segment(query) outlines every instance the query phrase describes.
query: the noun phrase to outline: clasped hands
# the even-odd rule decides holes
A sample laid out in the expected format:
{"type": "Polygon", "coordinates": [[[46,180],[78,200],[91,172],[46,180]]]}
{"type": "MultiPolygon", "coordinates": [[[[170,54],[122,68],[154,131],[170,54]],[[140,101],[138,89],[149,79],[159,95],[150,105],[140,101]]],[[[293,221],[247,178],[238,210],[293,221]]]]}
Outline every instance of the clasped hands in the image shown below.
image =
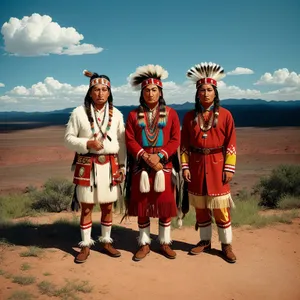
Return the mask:
{"type": "Polygon", "coordinates": [[[98,140],[99,139],[95,139],[93,140],[89,140],[87,143],[87,149],[93,149],[97,151],[99,151],[103,149],[103,143],[98,140]]]}
{"type": "Polygon", "coordinates": [[[158,171],[163,170],[163,165],[160,161],[160,157],[156,154],[150,154],[146,152],[145,151],[142,157],[147,164],[153,169],[157,172],[158,171]]]}

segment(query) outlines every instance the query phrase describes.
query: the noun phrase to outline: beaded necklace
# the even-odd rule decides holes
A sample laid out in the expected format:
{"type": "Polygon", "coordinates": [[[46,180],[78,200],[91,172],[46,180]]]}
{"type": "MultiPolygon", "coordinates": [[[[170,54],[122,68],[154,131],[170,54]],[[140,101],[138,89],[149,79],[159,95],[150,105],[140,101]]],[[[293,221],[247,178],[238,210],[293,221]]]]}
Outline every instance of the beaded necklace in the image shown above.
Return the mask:
{"type": "MultiPolygon", "coordinates": [[[[99,128],[101,135],[102,135],[99,140],[102,146],[103,146],[103,142],[107,137],[110,142],[111,140],[110,136],[108,136],[108,131],[110,130],[112,121],[113,113],[113,106],[111,102],[109,102],[109,117],[108,122],[106,128],[104,132],[102,130],[102,126],[104,122],[106,115],[106,108],[105,106],[103,121],[102,119],[102,124],[99,124],[98,120],[96,116],[96,108],[94,108],[96,121],[97,125],[99,128]]],[[[95,129],[94,122],[91,122],[91,128],[93,135],[95,141],[97,138],[97,134],[95,131],[95,129]]]]}
{"type": "Polygon", "coordinates": [[[159,146],[163,146],[163,135],[162,130],[166,125],[166,109],[164,105],[159,105],[151,112],[147,110],[142,106],[139,107],[138,118],[138,122],[139,126],[143,129],[142,134],[142,138],[143,146],[153,146],[151,147],[159,146]]]}
{"type": "Polygon", "coordinates": [[[209,115],[206,117],[202,112],[198,113],[198,117],[197,119],[200,129],[204,132],[202,136],[202,138],[206,139],[208,134],[207,133],[211,128],[213,124],[213,127],[216,127],[218,121],[218,117],[219,113],[218,110],[214,111],[214,113],[211,112],[213,107],[212,107],[207,111],[209,111],[209,115]]]}

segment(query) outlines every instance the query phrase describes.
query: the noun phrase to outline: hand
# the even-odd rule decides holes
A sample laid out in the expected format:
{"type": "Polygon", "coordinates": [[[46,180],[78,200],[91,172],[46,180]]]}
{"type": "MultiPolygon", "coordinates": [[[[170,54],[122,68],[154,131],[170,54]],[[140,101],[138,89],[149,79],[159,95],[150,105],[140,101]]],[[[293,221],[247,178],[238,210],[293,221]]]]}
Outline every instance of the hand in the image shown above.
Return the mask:
{"type": "Polygon", "coordinates": [[[153,167],[152,168],[157,172],[161,170],[163,170],[163,166],[160,162],[158,163],[153,167]]]}
{"type": "Polygon", "coordinates": [[[89,140],[87,143],[87,148],[89,149],[93,149],[97,151],[101,151],[99,150],[103,149],[103,144],[98,140],[89,140]]]}
{"type": "Polygon", "coordinates": [[[123,168],[121,168],[118,170],[119,174],[119,181],[120,183],[124,182],[125,178],[125,169],[123,168]]]}
{"type": "Polygon", "coordinates": [[[158,154],[149,154],[148,160],[152,166],[156,166],[159,162],[160,164],[160,156],[159,158],[158,154]]]}
{"type": "Polygon", "coordinates": [[[147,164],[152,168],[154,168],[160,161],[160,157],[156,154],[150,154],[146,152],[144,152],[144,155],[143,153],[142,157],[147,164]]]}
{"type": "Polygon", "coordinates": [[[191,174],[189,169],[184,169],[183,172],[183,177],[185,181],[190,182],[191,182],[191,174]]]}
{"type": "Polygon", "coordinates": [[[227,171],[223,172],[224,184],[226,184],[230,182],[232,180],[234,173],[230,172],[225,172],[227,171]]]}

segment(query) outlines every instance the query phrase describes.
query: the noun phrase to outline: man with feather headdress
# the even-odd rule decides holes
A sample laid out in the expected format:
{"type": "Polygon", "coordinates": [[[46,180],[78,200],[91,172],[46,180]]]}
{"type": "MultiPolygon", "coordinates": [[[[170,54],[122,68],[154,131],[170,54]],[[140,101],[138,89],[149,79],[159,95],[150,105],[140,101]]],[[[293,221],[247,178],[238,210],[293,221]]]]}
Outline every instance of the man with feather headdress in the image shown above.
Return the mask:
{"type": "Polygon", "coordinates": [[[178,116],[175,110],[167,106],[163,97],[163,85],[162,80],[168,77],[168,72],[158,65],[146,65],[138,68],[131,78],[131,85],[135,88],[141,90],[140,99],[140,104],[138,108],[130,112],[126,124],[125,137],[127,150],[129,154],[128,165],[130,168],[127,173],[131,178],[127,186],[128,216],[138,216],[139,236],[138,240],[139,248],[134,256],[134,260],[138,261],[144,258],[150,251],[150,217],[159,218],[159,233],[158,237],[160,244],[160,250],[163,255],[170,259],[175,259],[176,253],[170,248],[171,240],[171,218],[177,216],[177,210],[175,198],[175,184],[172,178],[173,161],[177,154],[177,150],[180,145],[180,124],[178,116]]]}
{"type": "Polygon", "coordinates": [[[181,165],[183,172],[183,178],[188,184],[188,193],[189,203],[195,207],[196,215],[196,230],[200,227],[200,241],[197,246],[191,249],[190,253],[196,255],[211,249],[212,227],[212,213],[218,229],[218,233],[224,257],[229,263],[234,263],[236,258],[232,250],[232,230],[231,223],[230,208],[234,205],[231,197],[229,184],[235,171],[236,157],[236,135],[234,121],[230,112],[224,108],[220,107],[220,102],[217,87],[217,82],[225,76],[223,68],[216,64],[211,62],[198,64],[191,68],[187,73],[187,77],[196,83],[195,109],[187,113],[184,118],[181,134],[181,165]]]}

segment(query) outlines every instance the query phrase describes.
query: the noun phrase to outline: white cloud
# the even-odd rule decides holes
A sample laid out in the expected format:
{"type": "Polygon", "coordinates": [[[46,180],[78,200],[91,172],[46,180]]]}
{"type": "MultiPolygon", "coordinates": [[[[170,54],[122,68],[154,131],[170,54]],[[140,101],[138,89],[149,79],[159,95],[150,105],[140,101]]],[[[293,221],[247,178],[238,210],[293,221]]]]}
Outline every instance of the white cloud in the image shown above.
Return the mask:
{"type": "Polygon", "coordinates": [[[254,74],[254,71],[248,68],[238,67],[236,69],[226,73],[228,75],[243,75],[254,74]]]}
{"type": "Polygon", "coordinates": [[[263,95],[259,90],[251,89],[246,89],[244,90],[236,86],[228,86],[223,82],[222,81],[218,83],[218,87],[219,95],[220,99],[226,99],[230,98],[239,99],[243,98],[256,99],[261,98],[264,96],[263,95]]]}
{"type": "Polygon", "coordinates": [[[11,103],[17,103],[17,100],[14,98],[7,95],[3,95],[5,96],[0,96],[0,103],[8,104],[11,103]]]}
{"type": "Polygon", "coordinates": [[[282,68],[284,69],[279,69],[274,72],[273,75],[270,73],[266,73],[254,84],[257,85],[274,85],[272,84],[281,85],[292,86],[296,86],[300,87],[300,75],[295,72],[291,72],[286,68],[282,68]]]}
{"type": "Polygon", "coordinates": [[[65,108],[72,107],[82,104],[85,95],[88,89],[88,85],[73,86],[69,84],[60,82],[52,77],[47,77],[43,82],[39,82],[28,88],[23,86],[17,86],[2,96],[0,96],[0,102],[1,110],[32,111],[46,111],[65,108]]]}
{"type": "Polygon", "coordinates": [[[5,87],[5,85],[4,84],[0,82],[0,87],[5,87]]]}
{"type": "Polygon", "coordinates": [[[13,55],[20,56],[36,56],[53,54],[68,55],[72,55],[93,54],[101,52],[103,49],[90,44],[80,44],[84,37],[82,34],[78,33],[74,27],[62,27],[57,23],[52,21],[51,17],[47,15],[40,15],[35,13],[29,17],[24,15],[23,19],[10,18],[9,21],[4,23],[1,30],[5,44],[5,50],[13,55]]]}
{"type": "Polygon", "coordinates": [[[287,99],[292,100],[299,100],[300,98],[300,88],[298,87],[284,87],[284,88],[267,92],[265,95],[266,100],[283,100],[283,101],[287,99]]]}
{"type": "MultiPolygon", "coordinates": [[[[88,89],[88,85],[73,86],[67,83],[62,83],[52,77],[46,77],[43,82],[39,82],[29,87],[21,86],[17,86],[0,97],[0,103],[1,111],[44,111],[57,110],[77,106],[83,104],[85,95],[88,89]]],[[[265,92],[255,89],[242,89],[237,86],[228,86],[223,80],[218,83],[219,96],[221,100],[230,98],[239,99],[252,99],[275,100],[300,100],[300,88],[296,87],[284,87],[281,89],[265,92]]],[[[195,97],[196,90],[195,85],[190,81],[186,81],[181,84],[178,84],[172,81],[164,82],[164,98],[168,104],[181,104],[187,102],[193,102],[195,97]]],[[[111,87],[114,100],[114,104],[118,106],[123,105],[139,105],[140,91],[134,91],[128,82],[125,85],[111,87]]]]}

